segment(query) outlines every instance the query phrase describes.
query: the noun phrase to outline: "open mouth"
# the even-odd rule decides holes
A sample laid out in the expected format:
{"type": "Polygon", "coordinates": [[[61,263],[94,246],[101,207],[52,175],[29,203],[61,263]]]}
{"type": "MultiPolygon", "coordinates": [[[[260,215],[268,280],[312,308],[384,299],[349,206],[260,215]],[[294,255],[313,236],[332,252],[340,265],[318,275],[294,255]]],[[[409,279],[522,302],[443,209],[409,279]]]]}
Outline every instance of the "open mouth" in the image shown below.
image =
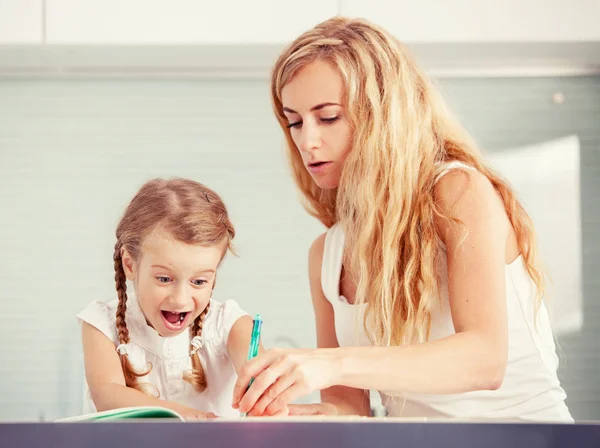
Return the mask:
{"type": "Polygon", "coordinates": [[[183,328],[187,325],[188,318],[191,314],[191,312],[174,312],[163,310],[161,310],[161,314],[166,327],[171,330],[177,331],[183,328]]]}
{"type": "Polygon", "coordinates": [[[333,162],[327,161],[321,161],[317,162],[309,163],[307,167],[310,172],[314,174],[321,174],[325,172],[328,168],[328,166],[333,162]]]}

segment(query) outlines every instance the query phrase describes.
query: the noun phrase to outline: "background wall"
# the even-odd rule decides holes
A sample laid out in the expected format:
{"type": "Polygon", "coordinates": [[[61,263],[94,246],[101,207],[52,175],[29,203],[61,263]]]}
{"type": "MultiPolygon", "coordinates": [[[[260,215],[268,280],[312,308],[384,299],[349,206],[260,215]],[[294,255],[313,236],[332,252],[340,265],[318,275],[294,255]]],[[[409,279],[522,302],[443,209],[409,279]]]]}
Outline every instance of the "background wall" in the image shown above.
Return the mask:
{"type": "MultiPolygon", "coordinates": [[[[301,209],[283,153],[283,139],[270,110],[267,80],[163,80],[133,79],[41,80],[5,79],[0,81],[0,230],[0,302],[3,308],[0,322],[0,420],[62,417],[78,413],[83,389],[78,327],[73,316],[91,300],[115,298],[111,260],[115,226],[123,209],[142,182],[156,176],[187,176],[205,183],[223,195],[238,231],[236,242],[240,258],[226,258],[215,295],[219,299],[234,298],[251,313],[261,312],[265,321],[264,332],[266,346],[314,346],[315,337],[307,279],[307,253],[310,243],[324,229],[301,209]]],[[[561,200],[577,203],[569,212],[577,214],[579,193],[581,214],[557,229],[576,239],[581,237],[583,250],[566,253],[547,239],[543,242],[547,255],[561,261],[575,287],[552,300],[572,310],[575,322],[561,327],[559,337],[562,353],[560,374],[575,418],[600,420],[600,356],[596,342],[600,337],[600,282],[597,273],[600,249],[600,77],[547,78],[445,79],[439,82],[453,108],[497,164],[514,159],[514,148],[572,135],[577,138],[564,140],[565,166],[577,166],[562,180],[572,195],[561,200]],[[551,99],[559,91],[565,103],[556,105],[551,99]],[[574,178],[581,189],[573,193],[574,178]]],[[[557,170],[555,144],[536,163],[557,170]]],[[[555,222],[537,222],[541,234],[557,232],[555,222]]],[[[513,163],[506,174],[518,180],[519,166],[513,163]]]]}

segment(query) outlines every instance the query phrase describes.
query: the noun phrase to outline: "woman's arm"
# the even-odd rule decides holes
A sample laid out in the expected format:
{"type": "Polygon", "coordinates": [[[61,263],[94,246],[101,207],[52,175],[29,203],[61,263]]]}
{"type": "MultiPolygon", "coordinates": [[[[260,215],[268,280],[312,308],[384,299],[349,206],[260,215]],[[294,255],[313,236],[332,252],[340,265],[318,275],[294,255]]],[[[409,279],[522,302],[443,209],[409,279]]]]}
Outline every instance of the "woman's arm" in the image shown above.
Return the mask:
{"type": "Polygon", "coordinates": [[[449,298],[455,334],[440,340],[418,345],[410,345],[401,347],[341,350],[331,355],[334,365],[338,365],[337,383],[357,386],[368,385],[379,389],[423,393],[458,393],[476,390],[497,389],[502,383],[508,355],[508,337],[505,270],[508,235],[512,230],[503,205],[488,179],[479,173],[455,170],[439,180],[435,193],[437,202],[444,213],[460,220],[462,224],[438,218],[437,225],[441,237],[447,249],[449,298]]]}
{"type": "Polygon", "coordinates": [[[84,322],[82,326],[82,335],[86,380],[97,411],[136,406],[158,406],[171,409],[181,414],[184,418],[193,420],[197,419],[214,418],[215,414],[202,412],[176,403],[163,400],[147,395],[140,391],[126,386],[119,356],[116,351],[113,342],[100,331],[91,325],[84,322]]]}
{"type": "MultiPolygon", "coordinates": [[[[333,308],[324,295],[321,285],[321,270],[324,247],[325,233],[315,240],[309,251],[309,280],[317,333],[317,347],[322,348],[330,348],[339,347],[335,332],[333,308]]],[[[322,403],[310,405],[290,406],[290,413],[295,415],[316,414],[331,414],[340,415],[347,414],[370,415],[370,402],[368,392],[361,389],[339,386],[333,386],[321,391],[321,397],[322,403]]],[[[279,408],[267,408],[275,398],[276,388],[270,388],[250,411],[248,415],[271,415],[277,413],[279,408]]]]}
{"type": "Polygon", "coordinates": [[[458,170],[448,174],[438,182],[435,197],[442,211],[458,219],[462,225],[439,218],[437,225],[447,251],[450,307],[456,334],[428,343],[394,347],[354,347],[293,350],[269,352],[245,365],[240,376],[242,383],[248,377],[258,375],[252,387],[246,392],[237,387],[235,397],[240,400],[240,410],[252,409],[270,387],[269,397],[275,397],[268,408],[274,411],[305,394],[335,385],[359,388],[403,392],[448,394],[498,388],[502,383],[508,355],[508,337],[505,282],[506,244],[511,228],[503,205],[488,179],[480,174],[458,170]]]}
{"type": "MultiPolygon", "coordinates": [[[[339,346],[335,330],[334,315],[333,307],[323,293],[321,277],[325,238],[323,233],[313,244],[309,252],[309,280],[315,318],[317,334],[317,348],[335,348],[339,346]]],[[[370,415],[370,399],[368,391],[358,388],[352,388],[344,386],[334,386],[321,390],[321,400],[331,412],[340,415],[370,415]]],[[[271,411],[276,412],[275,406],[271,411]]]]}

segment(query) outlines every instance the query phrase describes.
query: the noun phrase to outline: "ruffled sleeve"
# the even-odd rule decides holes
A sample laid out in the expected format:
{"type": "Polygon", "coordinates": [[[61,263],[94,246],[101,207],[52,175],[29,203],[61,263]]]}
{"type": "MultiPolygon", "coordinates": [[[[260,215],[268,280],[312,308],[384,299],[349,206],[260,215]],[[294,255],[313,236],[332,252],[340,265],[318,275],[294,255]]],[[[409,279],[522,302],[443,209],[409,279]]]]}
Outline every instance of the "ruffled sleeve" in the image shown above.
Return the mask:
{"type": "Polygon", "coordinates": [[[79,323],[85,322],[96,328],[104,334],[117,346],[118,340],[118,336],[116,326],[116,309],[113,304],[100,301],[93,301],[86,308],[76,315],[76,317],[79,323]]]}

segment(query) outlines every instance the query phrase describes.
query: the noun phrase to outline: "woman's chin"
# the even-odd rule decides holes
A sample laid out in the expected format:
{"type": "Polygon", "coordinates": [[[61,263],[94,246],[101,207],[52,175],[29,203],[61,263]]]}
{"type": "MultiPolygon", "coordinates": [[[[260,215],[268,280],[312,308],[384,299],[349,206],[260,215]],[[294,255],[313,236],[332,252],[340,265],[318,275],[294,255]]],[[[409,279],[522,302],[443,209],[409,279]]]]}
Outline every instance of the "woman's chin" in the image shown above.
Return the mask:
{"type": "Polygon", "coordinates": [[[313,180],[318,187],[324,190],[332,190],[338,187],[338,183],[339,183],[337,179],[325,178],[318,178],[314,175],[313,180]]]}

